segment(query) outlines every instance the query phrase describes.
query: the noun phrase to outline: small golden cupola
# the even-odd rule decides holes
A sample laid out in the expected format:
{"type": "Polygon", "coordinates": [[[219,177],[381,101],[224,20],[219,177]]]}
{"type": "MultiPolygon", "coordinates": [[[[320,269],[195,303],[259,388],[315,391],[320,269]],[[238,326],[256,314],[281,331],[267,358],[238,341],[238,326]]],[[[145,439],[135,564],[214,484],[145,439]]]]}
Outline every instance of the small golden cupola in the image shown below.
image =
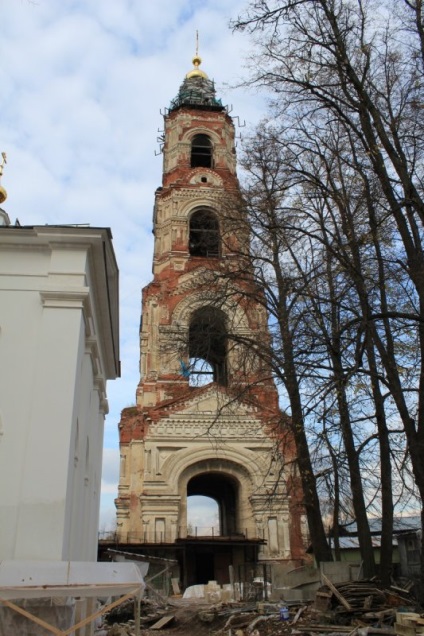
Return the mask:
{"type": "MultiPolygon", "coordinates": [[[[3,174],[4,166],[7,162],[6,153],[2,151],[1,156],[2,160],[0,164],[0,204],[3,204],[7,197],[7,192],[5,188],[1,184],[1,178],[3,174]]],[[[0,208],[0,226],[4,227],[5,226],[10,226],[10,219],[6,211],[0,208]]]]}
{"type": "Polygon", "coordinates": [[[1,185],[1,178],[3,174],[4,166],[7,162],[6,152],[2,152],[1,154],[2,158],[2,162],[0,164],[0,204],[4,202],[5,201],[7,197],[7,193],[5,188],[1,185]]]}
{"type": "Polygon", "coordinates": [[[207,79],[209,79],[207,75],[200,67],[202,60],[198,54],[196,53],[192,60],[194,68],[186,74],[186,79],[190,79],[194,77],[201,77],[207,79]]]}

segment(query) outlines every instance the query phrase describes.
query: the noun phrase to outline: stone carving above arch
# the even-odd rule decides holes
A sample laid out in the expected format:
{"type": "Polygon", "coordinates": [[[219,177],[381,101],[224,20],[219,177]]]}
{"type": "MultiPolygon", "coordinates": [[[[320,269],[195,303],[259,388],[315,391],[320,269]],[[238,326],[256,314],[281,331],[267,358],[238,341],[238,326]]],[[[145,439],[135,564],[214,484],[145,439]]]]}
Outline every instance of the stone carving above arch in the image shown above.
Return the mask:
{"type": "Polygon", "coordinates": [[[217,145],[221,143],[221,137],[217,133],[206,126],[196,126],[186,131],[181,137],[180,142],[185,143],[191,144],[193,138],[199,135],[205,135],[209,137],[214,145],[217,145]]]}
{"type": "MultiPolygon", "coordinates": [[[[241,422],[237,420],[233,420],[228,417],[222,421],[221,416],[218,423],[213,423],[213,418],[210,414],[194,419],[187,416],[178,421],[174,418],[151,424],[151,431],[158,439],[161,438],[192,436],[206,436],[212,425],[216,428],[215,438],[218,432],[223,437],[234,440],[246,438],[247,435],[256,436],[259,441],[263,431],[263,427],[259,420],[254,419],[250,421],[241,422]]],[[[258,456],[259,450],[249,448],[247,449],[258,456]]],[[[268,454],[272,450],[272,446],[266,448],[268,454]]],[[[226,410],[230,410],[228,406],[226,410]]]]}
{"type": "Polygon", "coordinates": [[[187,218],[196,210],[203,208],[209,209],[215,213],[219,217],[219,213],[220,201],[215,197],[209,195],[209,190],[205,189],[206,190],[202,193],[199,192],[198,196],[191,199],[185,202],[178,210],[178,216],[182,217],[187,218]]]}
{"type": "MultiPolygon", "coordinates": [[[[196,309],[209,305],[213,306],[213,302],[209,294],[202,291],[193,291],[193,293],[184,297],[175,307],[172,314],[172,323],[179,325],[189,325],[191,316],[196,309]]],[[[247,317],[240,305],[234,306],[230,299],[220,304],[220,308],[226,315],[232,326],[232,331],[244,330],[249,331],[249,327],[247,317]]]]}
{"type": "Polygon", "coordinates": [[[222,187],[223,181],[221,177],[215,173],[212,169],[199,167],[200,168],[195,168],[189,173],[187,178],[190,185],[199,184],[201,185],[204,184],[212,185],[218,187],[222,187]]]}
{"type": "MultiPolygon", "coordinates": [[[[184,187],[174,190],[157,201],[156,210],[156,222],[162,223],[170,218],[175,219],[179,217],[187,217],[191,209],[195,207],[209,207],[218,213],[225,201],[228,201],[228,196],[224,197],[222,189],[217,187],[209,187],[211,185],[199,183],[196,188],[184,187]]],[[[220,178],[207,168],[195,168],[192,175],[199,174],[213,175],[216,179],[220,178]]]]}
{"type": "Polygon", "coordinates": [[[250,490],[260,488],[263,480],[262,472],[251,453],[240,447],[232,447],[226,446],[220,454],[218,449],[213,457],[211,451],[210,444],[182,449],[170,455],[161,466],[161,475],[163,480],[167,481],[169,485],[186,484],[191,477],[207,472],[220,472],[237,478],[240,483],[250,490]]]}
{"type": "Polygon", "coordinates": [[[230,456],[226,455],[225,458],[211,457],[210,450],[208,456],[203,448],[202,453],[192,454],[191,460],[182,466],[180,462],[179,471],[176,480],[178,484],[179,491],[186,490],[188,482],[194,477],[207,473],[220,474],[235,481],[239,487],[246,487],[250,489],[255,487],[253,478],[255,467],[246,465],[245,460],[235,453],[230,456]]]}

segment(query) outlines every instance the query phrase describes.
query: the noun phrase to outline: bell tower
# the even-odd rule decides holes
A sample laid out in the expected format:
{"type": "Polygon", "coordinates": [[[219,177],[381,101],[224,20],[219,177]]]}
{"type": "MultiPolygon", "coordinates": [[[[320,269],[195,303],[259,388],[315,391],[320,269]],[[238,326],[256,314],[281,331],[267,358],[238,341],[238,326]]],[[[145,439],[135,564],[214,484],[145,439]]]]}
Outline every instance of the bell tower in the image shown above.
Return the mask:
{"type": "Polygon", "coordinates": [[[225,282],[225,271],[241,269],[240,245],[249,239],[229,218],[228,210],[240,210],[240,193],[236,170],[235,130],[227,109],[216,96],[214,84],[200,67],[201,60],[198,54],[164,117],[163,170],[162,186],[156,190],[153,220],[154,243],[153,280],[143,289],[140,337],[140,382],[136,390],[137,406],[124,409],[119,427],[121,464],[117,508],[118,542],[147,553],[179,559],[183,585],[205,582],[202,578],[228,583],[228,567],[256,561],[299,562],[304,555],[304,518],[288,419],[279,411],[277,391],[268,370],[243,347],[242,341],[268,339],[267,314],[260,304],[249,299],[242,282],[225,282]],[[218,504],[219,518],[216,528],[192,528],[187,522],[187,500],[192,494],[210,497],[218,504]]]}

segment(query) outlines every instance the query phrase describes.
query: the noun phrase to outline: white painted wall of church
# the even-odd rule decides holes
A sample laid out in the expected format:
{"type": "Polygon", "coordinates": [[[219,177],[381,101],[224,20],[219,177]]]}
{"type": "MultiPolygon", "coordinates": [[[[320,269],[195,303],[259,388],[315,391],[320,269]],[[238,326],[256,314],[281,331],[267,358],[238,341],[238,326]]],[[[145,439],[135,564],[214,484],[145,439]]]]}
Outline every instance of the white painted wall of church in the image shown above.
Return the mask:
{"type": "MultiPolygon", "coordinates": [[[[88,243],[82,239],[82,245],[67,244],[65,238],[55,236],[53,242],[36,239],[22,242],[16,230],[16,242],[6,235],[6,243],[1,242],[6,228],[0,235],[0,528],[0,559],[96,560],[105,398],[101,395],[107,379],[103,369],[93,371],[93,353],[87,342],[85,307],[94,293],[86,285],[90,260],[88,243]]],[[[90,334],[102,354],[101,333],[90,334]]],[[[95,309],[92,321],[96,323],[95,309]]]]}

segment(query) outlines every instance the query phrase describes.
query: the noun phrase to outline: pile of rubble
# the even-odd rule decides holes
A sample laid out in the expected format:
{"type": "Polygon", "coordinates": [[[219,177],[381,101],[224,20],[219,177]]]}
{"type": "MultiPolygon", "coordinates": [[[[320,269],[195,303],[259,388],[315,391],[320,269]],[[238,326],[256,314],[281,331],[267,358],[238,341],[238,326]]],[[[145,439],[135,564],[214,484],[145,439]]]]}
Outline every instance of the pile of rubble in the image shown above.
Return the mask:
{"type": "MultiPolygon", "coordinates": [[[[363,580],[334,584],[324,576],[323,584],[317,591],[313,602],[287,604],[262,600],[254,602],[245,602],[225,600],[213,603],[211,595],[204,599],[197,598],[143,599],[141,611],[141,632],[144,636],[167,632],[173,636],[229,636],[314,636],[318,634],[361,636],[424,636],[424,619],[416,609],[416,602],[407,590],[394,587],[385,590],[374,580],[363,580]]],[[[131,603],[115,609],[106,616],[107,624],[102,627],[104,636],[132,636],[135,632],[131,603]]]]}

